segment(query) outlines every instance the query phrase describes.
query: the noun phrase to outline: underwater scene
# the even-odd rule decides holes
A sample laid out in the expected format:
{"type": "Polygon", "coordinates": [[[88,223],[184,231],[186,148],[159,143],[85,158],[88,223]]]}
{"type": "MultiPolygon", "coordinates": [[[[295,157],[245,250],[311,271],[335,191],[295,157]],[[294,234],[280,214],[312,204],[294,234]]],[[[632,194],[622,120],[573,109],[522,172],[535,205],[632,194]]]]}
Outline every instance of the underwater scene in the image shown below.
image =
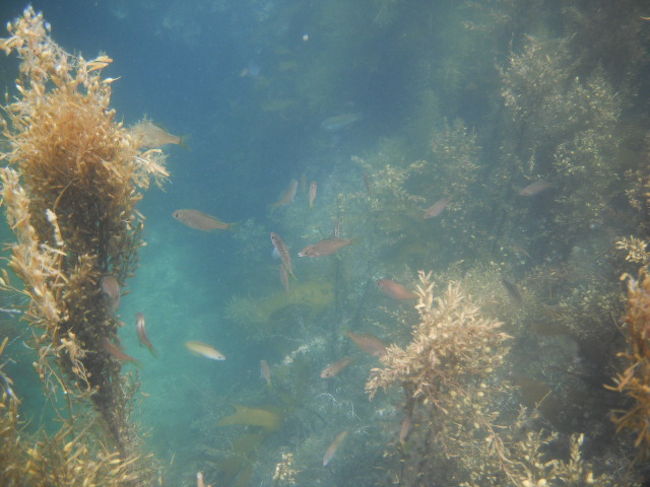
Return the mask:
{"type": "Polygon", "coordinates": [[[0,487],[584,487],[650,486],[650,4],[645,0],[46,0],[0,2],[0,86],[5,95],[0,113],[0,487]]]}

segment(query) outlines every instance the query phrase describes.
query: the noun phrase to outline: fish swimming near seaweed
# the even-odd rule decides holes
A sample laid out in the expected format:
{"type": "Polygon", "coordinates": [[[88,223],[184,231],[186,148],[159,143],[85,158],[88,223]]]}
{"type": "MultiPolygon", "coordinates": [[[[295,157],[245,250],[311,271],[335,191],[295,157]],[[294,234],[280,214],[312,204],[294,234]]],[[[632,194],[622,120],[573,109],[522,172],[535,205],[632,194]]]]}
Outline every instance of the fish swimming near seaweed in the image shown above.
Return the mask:
{"type": "Polygon", "coordinates": [[[362,117],[360,113],[345,113],[329,117],[323,120],[321,124],[321,128],[332,132],[336,131],[341,130],[360,120],[362,117]]]}
{"type": "Polygon", "coordinates": [[[270,232],[270,238],[275,250],[280,258],[283,266],[287,273],[289,275],[295,278],[295,275],[293,271],[291,257],[288,248],[283,240],[280,235],[274,232],[270,232]]]}
{"type": "Polygon", "coordinates": [[[522,189],[517,193],[521,196],[528,197],[534,196],[550,188],[551,184],[544,180],[539,180],[532,183],[522,189]]]}
{"type": "Polygon", "coordinates": [[[222,361],[226,359],[225,355],[218,350],[212,346],[199,341],[187,341],[185,344],[186,348],[196,355],[209,359],[213,360],[222,361]]]}
{"type": "Polygon", "coordinates": [[[310,184],[309,188],[308,197],[309,208],[313,208],[317,195],[318,189],[318,185],[316,181],[312,181],[310,184]]]}
{"type": "Polygon", "coordinates": [[[384,355],[386,351],[386,345],[378,338],[370,334],[358,334],[348,331],[346,334],[360,349],[369,354],[378,357],[380,357],[384,355]]]}
{"type": "Polygon", "coordinates": [[[120,286],[118,281],[116,277],[112,275],[106,275],[101,278],[100,283],[100,287],[103,294],[108,298],[110,305],[111,310],[114,311],[119,308],[120,300],[120,286]]]}
{"type": "Polygon", "coordinates": [[[325,239],[306,247],[298,253],[298,257],[316,257],[327,256],[333,254],[342,248],[347,246],[353,243],[353,240],[336,238],[331,238],[329,239],[325,239]]]}
{"type": "Polygon", "coordinates": [[[184,146],[184,142],[183,137],[174,135],[166,131],[162,128],[154,123],[148,118],[145,118],[131,127],[131,136],[136,140],[138,147],[157,148],[169,144],[174,144],[184,146]]]}
{"type": "Polygon", "coordinates": [[[448,197],[438,199],[433,205],[428,208],[424,210],[423,217],[425,219],[429,219],[434,218],[440,215],[446,208],[449,204],[452,199],[448,197]]]}
{"type": "Polygon", "coordinates": [[[222,230],[227,230],[231,228],[233,224],[231,223],[226,223],[213,216],[194,209],[181,209],[173,211],[172,215],[175,219],[187,226],[194,229],[203,231],[222,230]]]}
{"type": "Polygon", "coordinates": [[[377,284],[381,291],[387,296],[397,300],[409,300],[418,298],[417,294],[410,291],[405,287],[401,284],[397,282],[390,279],[377,279],[377,284]]]}
{"type": "Polygon", "coordinates": [[[327,466],[334,457],[337,451],[347,436],[349,431],[343,431],[338,434],[334,440],[327,449],[324,455],[323,460],[323,466],[327,466]]]}
{"type": "Polygon", "coordinates": [[[138,364],[138,361],[133,357],[127,354],[117,345],[111,342],[108,338],[104,338],[102,344],[105,351],[115,359],[121,362],[130,362],[138,364]]]}
{"type": "Polygon", "coordinates": [[[277,413],[268,409],[248,407],[241,405],[234,405],[235,413],[231,415],[222,418],[217,424],[217,426],[240,425],[258,426],[270,431],[277,431],[281,423],[281,416],[277,413]]]}
{"type": "Polygon", "coordinates": [[[271,204],[271,208],[276,208],[281,206],[285,206],[291,204],[295,199],[296,194],[298,189],[298,182],[296,179],[292,179],[287,189],[282,195],[279,200],[271,204]]]}
{"type": "Polygon", "coordinates": [[[146,326],[145,318],[143,313],[138,312],[135,316],[136,318],[136,330],[139,341],[141,345],[146,346],[154,357],[157,357],[157,354],[152,344],[147,335],[145,326],[146,326]]]}
{"type": "Polygon", "coordinates": [[[272,383],[270,366],[269,365],[267,361],[262,359],[261,361],[260,359],[260,374],[261,376],[265,381],[268,387],[272,387],[272,383]]]}
{"type": "Polygon", "coordinates": [[[343,370],[349,366],[353,361],[353,359],[349,357],[345,357],[329,365],[321,371],[320,376],[321,378],[326,379],[331,378],[336,376],[343,370]]]}

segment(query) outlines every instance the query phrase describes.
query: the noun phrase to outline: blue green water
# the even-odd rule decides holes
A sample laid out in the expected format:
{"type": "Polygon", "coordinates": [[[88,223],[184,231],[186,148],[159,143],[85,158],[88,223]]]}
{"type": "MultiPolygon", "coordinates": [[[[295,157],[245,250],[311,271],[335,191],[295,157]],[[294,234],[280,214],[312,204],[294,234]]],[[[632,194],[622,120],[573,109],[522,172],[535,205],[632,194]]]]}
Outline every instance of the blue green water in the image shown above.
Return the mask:
{"type": "MultiPolygon", "coordinates": [[[[369,333],[404,347],[418,318],[411,305],[391,301],[376,288],[375,280],[388,277],[415,289],[417,270],[432,270],[439,279],[468,280],[472,292],[487,296],[487,312],[503,321],[514,342],[505,377],[523,388],[547,387],[560,397],[544,412],[545,427],[564,435],[592,431],[590,455],[614,455],[616,438],[606,412],[627,405],[622,397],[605,396],[600,384],[609,381],[625,341],[611,323],[624,313],[619,273],[637,271],[613,250],[617,236],[648,237],[648,210],[641,181],[648,176],[648,89],[650,22],[640,19],[650,11],[642,2],[625,1],[625,8],[611,9],[609,2],[478,2],[395,0],[132,0],[79,1],[33,2],[52,26],[52,37],[66,50],[91,58],[103,52],[115,60],[103,75],[114,77],[112,106],[127,127],[146,115],[171,133],[185,136],[187,147],[165,146],[171,178],[163,189],[151,188],[137,208],[146,218],[138,273],[128,281],[118,314],[127,325],[119,331],[124,350],[142,363],[123,367],[140,374],[135,419],[147,436],[143,445],[161,461],[165,486],[194,485],[197,470],[213,485],[286,485],[272,476],[282,452],[296,454],[297,485],[457,485],[443,475],[416,481],[404,475],[398,458],[383,453],[401,451],[397,441],[405,400],[399,386],[370,403],[363,389],[370,369],[380,362],[356,348],[343,332],[369,333]],[[279,430],[261,434],[258,426],[217,426],[219,420],[233,413],[235,403],[277,411],[283,422],[279,430]],[[317,293],[291,302],[284,294],[269,234],[279,232],[291,250],[296,276],[289,286],[317,293]],[[182,225],[170,215],[179,208],[197,209],[236,224],[232,231],[201,232],[182,225]],[[353,244],[334,255],[310,260],[295,255],[305,246],[331,236],[336,225],[353,244]],[[211,343],[228,357],[221,363],[194,356],[182,345],[191,339],[211,343]],[[143,312],[158,359],[138,345],[134,321],[136,312],[143,312]],[[320,369],[348,354],[356,361],[338,377],[326,381],[319,378],[320,369]],[[342,430],[351,432],[332,463],[323,468],[321,456],[342,430]],[[293,178],[301,183],[293,204],[272,209],[293,178]],[[423,220],[422,212],[445,196],[451,201],[438,217],[423,220]],[[542,179],[549,187],[529,197],[518,194],[524,187],[542,179]],[[260,359],[271,365],[272,388],[260,376],[260,359]],[[309,207],[306,185],[318,182],[316,205],[309,207]],[[523,306],[501,283],[515,283],[523,294],[523,306]],[[530,63],[531,80],[514,62],[530,63]],[[533,42],[544,54],[524,56],[533,42]],[[255,448],[241,445],[247,437],[255,448]]],[[[24,323],[4,313],[0,330],[11,338],[4,371],[12,377],[30,428],[51,427],[52,413],[42,401],[24,323]]],[[[15,57],[0,59],[1,86],[14,95],[15,57]]],[[[2,1],[0,19],[6,22],[20,15],[25,5],[13,0],[2,1]]],[[[3,227],[2,242],[11,242],[11,232],[3,227]]]]}

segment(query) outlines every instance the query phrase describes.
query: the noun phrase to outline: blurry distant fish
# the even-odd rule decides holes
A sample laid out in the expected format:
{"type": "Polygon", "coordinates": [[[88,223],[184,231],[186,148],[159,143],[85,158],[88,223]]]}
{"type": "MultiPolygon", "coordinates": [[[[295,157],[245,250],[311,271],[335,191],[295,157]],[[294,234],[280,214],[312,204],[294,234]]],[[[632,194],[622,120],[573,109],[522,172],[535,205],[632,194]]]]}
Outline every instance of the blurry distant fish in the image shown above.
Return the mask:
{"type": "Polygon", "coordinates": [[[528,185],[519,191],[519,195],[527,197],[534,196],[546,190],[551,187],[551,184],[544,180],[539,180],[528,185]]]}
{"type": "Polygon", "coordinates": [[[334,456],[335,456],[336,452],[347,436],[348,432],[344,431],[339,433],[334,440],[327,449],[324,455],[323,460],[323,466],[327,466],[334,456]]]}
{"type": "Polygon", "coordinates": [[[364,170],[363,175],[363,180],[366,191],[369,197],[372,195],[372,183],[370,175],[366,172],[364,170]]]}
{"type": "Polygon", "coordinates": [[[324,369],[320,372],[320,377],[326,379],[334,377],[340,373],[344,369],[350,365],[353,361],[353,359],[349,357],[345,357],[329,365],[324,369]]]}
{"type": "Polygon", "coordinates": [[[298,253],[298,257],[318,257],[331,255],[344,247],[353,243],[353,241],[348,239],[332,238],[330,239],[325,239],[306,247],[298,253]]]}
{"type": "Polygon", "coordinates": [[[516,284],[502,276],[501,281],[506,290],[507,290],[508,294],[512,300],[519,304],[523,302],[522,296],[516,284]]]}
{"type": "Polygon", "coordinates": [[[433,205],[428,208],[424,210],[423,218],[428,219],[433,218],[439,216],[442,212],[448,205],[451,200],[448,196],[437,201],[433,205]]]}
{"type": "Polygon", "coordinates": [[[204,480],[203,473],[201,472],[197,472],[196,476],[197,480],[197,487],[206,487],[204,480]]]}
{"type": "Polygon", "coordinates": [[[318,186],[316,181],[312,181],[310,184],[309,189],[308,202],[309,200],[309,208],[313,207],[317,196],[318,186]]]}
{"type": "Polygon", "coordinates": [[[171,144],[184,145],[183,138],[169,133],[154,123],[149,118],[145,118],[130,128],[131,134],[136,141],[139,147],[157,148],[167,144],[171,144]]]}
{"type": "Polygon", "coordinates": [[[280,199],[272,204],[271,207],[274,208],[291,204],[294,200],[297,192],[298,186],[298,182],[296,179],[292,179],[287,189],[282,195],[280,199]]]}
{"type": "Polygon", "coordinates": [[[356,122],[361,119],[361,113],[345,113],[329,117],[322,121],[321,126],[324,129],[328,131],[337,131],[342,129],[356,122]]]}
{"type": "Polygon", "coordinates": [[[108,298],[110,302],[110,307],[112,311],[116,311],[119,306],[120,300],[120,287],[118,282],[116,278],[112,275],[106,275],[101,278],[100,282],[100,286],[102,291],[108,298]]]}
{"type": "Polygon", "coordinates": [[[289,275],[286,268],[285,267],[283,263],[281,266],[280,264],[280,279],[283,287],[286,293],[290,293],[289,275]]]}
{"type": "Polygon", "coordinates": [[[194,209],[180,209],[173,212],[172,216],[177,220],[191,228],[204,231],[221,230],[227,230],[231,228],[233,224],[231,223],[226,223],[221,221],[215,217],[194,209]]]}
{"type": "Polygon", "coordinates": [[[240,77],[252,77],[254,78],[259,76],[261,72],[261,67],[254,61],[250,61],[245,68],[243,68],[239,74],[240,77]]]}
{"type": "Polygon", "coordinates": [[[270,236],[272,243],[274,247],[281,259],[284,267],[288,275],[295,277],[295,274],[293,273],[291,257],[288,248],[280,236],[276,232],[271,232],[270,236]]]}
{"type": "Polygon", "coordinates": [[[400,442],[403,446],[411,430],[412,423],[412,419],[410,414],[407,414],[403,419],[400,426],[399,439],[400,442]]]}
{"type": "Polygon", "coordinates": [[[405,288],[402,284],[389,279],[377,279],[377,284],[384,294],[394,299],[399,300],[405,300],[416,299],[419,297],[414,293],[405,288]]]}
{"type": "Polygon", "coordinates": [[[202,342],[196,341],[187,341],[185,344],[186,348],[192,352],[200,356],[213,360],[221,361],[226,359],[225,355],[213,347],[209,345],[202,342]]]}
{"type": "Polygon", "coordinates": [[[377,357],[382,357],[385,353],[386,345],[378,338],[370,334],[358,334],[351,332],[347,332],[346,335],[360,348],[365,352],[377,357]]]}
{"type": "Polygon", "coordinates": [[[154,357],[157,356],[155,350],[146,333],[145,324],[145,318],[143,314],[139,312],[135,314],[136,320],[136,330],[137,334],[140,344],[146,346],[154,357]]]}
{"type": "Polygon", "coordinates": [[[271,372],[270,367],[267,361],[265,360],[260,360],[260,372],[261,376],[265,381],[268,387],[272,386],[271,372]]]}
{"type": "Polygon", "coordinates": [[[102,343],[104,350],[117,360],[121,362],[130,362],[137,363],[137,360],[133,357],[125,353],[119,346],[112,343],[108,338],[104,338],[102,343]]]}

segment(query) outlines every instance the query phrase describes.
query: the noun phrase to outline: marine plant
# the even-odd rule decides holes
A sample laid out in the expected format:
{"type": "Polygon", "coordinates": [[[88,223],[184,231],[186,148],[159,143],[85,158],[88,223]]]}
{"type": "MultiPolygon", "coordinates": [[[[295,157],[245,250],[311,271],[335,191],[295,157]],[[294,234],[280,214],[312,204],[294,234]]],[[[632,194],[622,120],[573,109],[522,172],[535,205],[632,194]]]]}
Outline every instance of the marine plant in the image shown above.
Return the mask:
{"type": "MultiPolygon", "coordinates": [[[[60,432],[34,451],[40,451],[47,464],[57,465],[58,460],[76,471],[79,479],[65,485],[75,485],[96,470],[88,463],[93,454],[113,466],[108,472],[114,479],[101,485],[133,485],[153,473],[138,464],[136,431],[129,419],[130,399],[136,384],[121,374],[121,363],[112,351],[118,346],[115,304],[102,290],[102,279],[109,276],[122,285],[135,269],[144,219],[134,208],[153,177],[160,184],[168,176],[160,150],[140,151],[126,129],[115,120],[115,111],[109,108],[112,78],[101,78],[102,71],[112,60],[105,54],[89,61],[66,52],[49,37],[49,25],[30,7],[14,22],[7,25],[11,36],[0,40],[0,47],[8,54],[16,52],[21,60],[20,77],[15,83],[19,96],[4,107],[3,134],[9,142],[9,150],[0,156],[8,163],[1,171],[2,195],[8,223],[16,236],[8,265],[22,281],[22,287],[11,283],[7,271],[1,281],[5,289],[19,292],[29,298],[24,318],[33,332],[38,357],[35,366],[47,394],[64,395],[68,406],[60,432]],[[105,448],[105,455],[87,445],[90,435],[79,434],[67,449],[57,447],[83,424],[102,440],[92,442],[105,448]],[[87,413],[77,416],[90,403],[97,412],[99,421],[87,413]]],[[[46,466],[36,474],[46,483],[46,466]]]]}

